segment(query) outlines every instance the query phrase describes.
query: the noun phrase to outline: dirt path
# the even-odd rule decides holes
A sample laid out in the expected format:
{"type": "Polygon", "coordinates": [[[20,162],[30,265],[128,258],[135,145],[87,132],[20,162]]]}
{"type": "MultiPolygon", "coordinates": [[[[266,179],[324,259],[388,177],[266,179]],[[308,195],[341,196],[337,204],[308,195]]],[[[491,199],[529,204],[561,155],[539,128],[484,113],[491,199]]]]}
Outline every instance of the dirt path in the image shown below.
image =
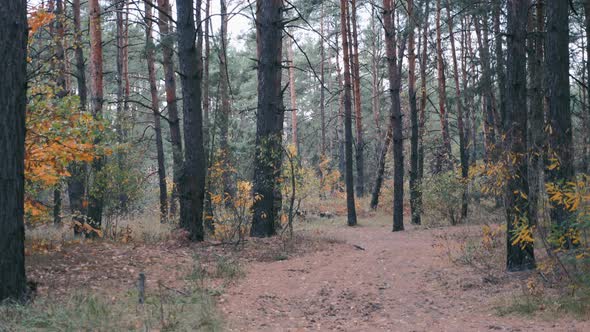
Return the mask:
{"type": "Polygon", "coordinates": [[[220,300],[220,307],[226,318],[230,331],[414,331],[590,331],[590,323],[565,319],[550,321],[541,318],[499,317],[494,309],[500,299],[512,297],[520,292],[520,282],[490,284],[468,268],[455,266],[435,246],[435,235],[446,230],[411,230],[400,233],[391,233],[389,227],[337,228],[326,230],[328,235],[340,241],[325,251],[312,253],[285,261],[261,262],[248,265],[246,278],[227,290],[220,300]]]}

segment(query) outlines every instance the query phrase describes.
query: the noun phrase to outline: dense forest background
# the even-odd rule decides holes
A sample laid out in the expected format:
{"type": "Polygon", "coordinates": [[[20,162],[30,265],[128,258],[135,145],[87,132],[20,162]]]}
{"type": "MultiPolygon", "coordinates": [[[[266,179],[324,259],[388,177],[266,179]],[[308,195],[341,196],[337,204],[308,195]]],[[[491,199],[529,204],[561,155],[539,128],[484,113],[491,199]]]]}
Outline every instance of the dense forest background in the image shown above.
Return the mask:
{"type": "MultiPolygon", "coordinates": [[[[22,297],[25,292],[23,224],[32,235],[53,228],[62,230],[62,240],[81,239],[129,242],[147,236],[144,228],[159,227],[171,234],[179,230],[188,241],[240,245],[250,238],[292,235],[299,225],[345,216],[347,226],[356,226],[360,218],[387,215],[394,233],[408,228],[485,223],[484,240],[502,233],[502,256],[507,272],[550,268],[574,289],[588,289],[589,258],[587,235],[590,216],[590,1],[524,0],[489,1],[445,0],[240,1],[236,0],[44,0],[2,9],[2,19],[25,14],[29,36],[16,46],[8,45],[10,27],[1,27],[6,48],[26,47],[26,65],[26,124],[5,115],[14,104],[4,102],[0,128],[6,128],[4,179],[24,177],[22,186],[1,195],[4,236],[0,236],[2,264],[0,298],[22,297]],[[10,143],[21,136],[8,125],[27,126],[23,142],[10,143]],[[12,163],[22,154],[23,166],[13,172],[12,163]],[[22,201],[10,199],[12,192],[23,193],[22,201]]],[[[6,79],[0,100],[11,100],[21,84],[6,79]]],[[[7,78],[21,77],[9,71],[20,67],[17,53],[3,68],[7,78]]],[[[27,250],[46,248],[29,235],[27,250]]]]}

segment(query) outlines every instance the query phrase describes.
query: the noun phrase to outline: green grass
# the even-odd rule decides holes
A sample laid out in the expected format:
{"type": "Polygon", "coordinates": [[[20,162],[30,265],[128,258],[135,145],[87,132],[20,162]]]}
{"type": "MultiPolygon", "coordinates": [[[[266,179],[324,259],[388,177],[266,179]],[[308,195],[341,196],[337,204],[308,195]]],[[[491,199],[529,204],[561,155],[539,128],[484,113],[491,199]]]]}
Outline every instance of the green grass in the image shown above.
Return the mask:
{"type": "Polygon", "coordinates": [[[575,295],[550,296],[546,295],[542,296],[532,296],[528,295],[516,296],[503,305],[495,307],[496,311],[499,316],[515,315],[520,316],[533,316],[542,313],[544,318],[552,319],[568,315],[577,319],[586,320],[590,319],[590,294],[586,293],[582,293],[575,295]]]}
{"type": "Polygon", "coordinates": [[[173,292],[157,292],[147,295],[144,306],[137,305],[137,295],[130,292],[120,299],[110,300],[102,296],[85,294],[80,293],[61,300],[40,299],[34,303],[26,305],[16,304],[6,304],[0,305],[0,331],[141,331],[148,330],[177,331],[221,331],[220,320],[215,310],[215,303],[207,292],[196,289],[184,294],[173,292]]]}

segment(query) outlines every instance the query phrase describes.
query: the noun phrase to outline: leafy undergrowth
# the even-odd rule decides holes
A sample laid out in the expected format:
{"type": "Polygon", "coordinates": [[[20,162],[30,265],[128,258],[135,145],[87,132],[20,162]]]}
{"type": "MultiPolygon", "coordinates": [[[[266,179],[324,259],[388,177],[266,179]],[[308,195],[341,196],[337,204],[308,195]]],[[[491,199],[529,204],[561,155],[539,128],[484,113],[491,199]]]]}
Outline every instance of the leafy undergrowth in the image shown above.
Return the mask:
{"type": "Polygon", "coordinates": [[[580,320],[590,320],[590,288],[579,286],[574,289],[558,266],[551,264],[546,251],[541,245],[535,253],[538,263],[537,270],[531,271],[509,273],[505,271],[506,243],[506,233],[505,226],[492,225],[472,226],[459,229],[450,229],[435,236],[437,240],[435,247],[442,251],[442,254],[455,264],[470,267],[474,273],[470,276],[480,280],[478,284],[482,287],[492,288],[499,284],[513,283],[514,292],[497,303],[494,308],[497,315],[502,316],[532,316],[549,320],[555,320],[567,316],[580,320]]]}

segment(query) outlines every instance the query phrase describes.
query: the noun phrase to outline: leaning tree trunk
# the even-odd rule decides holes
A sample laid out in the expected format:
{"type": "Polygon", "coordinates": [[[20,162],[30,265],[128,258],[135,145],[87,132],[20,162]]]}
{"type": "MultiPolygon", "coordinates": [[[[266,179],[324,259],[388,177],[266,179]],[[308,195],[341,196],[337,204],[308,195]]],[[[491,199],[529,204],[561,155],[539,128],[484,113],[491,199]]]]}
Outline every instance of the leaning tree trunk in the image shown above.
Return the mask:
{"type": "Polygon", "coordinates": [[[404,230],[403,219],[403,214],[404,210],[403,205],[404,176],[403,147],[403,128],[401,106],[400,96],[401,74],[400,68],[395,50],[396,40],[396,34],[394,20],[394,10],[392,0],[383,0],[383,20],[385,32],[385,37],[386,51],[388,66],[388,76],[390,83],[389,87],[391,100],[390,118],[393,134],[394,183],[393,214],[393,231],[400,231],[404,230]]]}
{"type": "Polygon", "coordinates": [[[347,211],[347,222],[349,226],[355,226],[357,222],[356,210],[354,192],[353,165],[353,151],[352,119],[352,84],[351,80],[348,37],[347,24],[347,0],[340,0],[341,8],[340,8],[343,57],[344,73],[344,114],[345,136],[345,153],[346,157],[345,178],[346,189],[347,211]]]}
{"type": "MultiPolygon", "coordinates": [[[[91,95],[91,113],[96,120],[101,120],[102,116],[103,96],[103,54],[102,45],[101,16],[99,0],[88,0],[89,11],[90,51],[91,95]]],[[[104,200],[102,188],[95,188],[94,193],[90,195],[88,207],[88,217],[95,228],[99,228],[102,222],[103,206],[104,200]]],[[[104,157],[97,157],[92,164],[92,172],[95,178],[99,177],[104,164],[104,157]]],[[[100,135],[95,141],[95,143],[100,143],[100,135]]],[[[96,180],[94,186],[97,187],[96,180]]]]}
{"type": "Polygon", "coordinates": [[[375,210],[378,206],[379,202],[380,191],[384,180],[384,174],[387,154],[390,146],[393,134],[392,122],[390,121],[384,142],[383,143],[379,156],[377,168],[377,174],[375,179],[375,183],[372,191],[370,205],[371,209],[375,210]]]}
{"type": "Polygon", "coordinates": [[[0,53],[3,57],[0,63],[0,68],[3,78],[0,82],[0,150],[0,214],[0,302],[8,298],[19,300],[24,300],[26,289],[25,260],[24,245],[25,236],[24,217],[24,176],[25,126],[27,79],[26,63],[27,53],[27,12],[26,0],[4,2],[0,15],[0,53]]]}
{"type": "Polygon", "coordinates": [[[170,129],[170,140],[172,148],[173,166],[173,185],[170,203],[170,213],[172,216],[176,215],[176,209],[182,185],[180,177],[181,177],[183,168],[183,153],[181,136],[180,123],[178,112],[176,90],[176,82],[173,58],[174,54],[174,49],[173,34],[170,30],[169,18],[171,14],[171,9],[169,0],[158,0],[159,24],[159,28],[161,36],[163,66],[165,79],[166,103],[168,110],[168,118],[170,129]]]}
{"type": "MultiPolygon", "coordinates": [[[[547,1],[546,55],[545,60],[546,98],[548,106],[547,122],[550,128],[548,137],[549,153],[549,159],[556,158],[558,162],[558,167],[548,167],[546,174],[548,183],[564,183],[575,181],[575,174],[573,152],[572,122],[570,104],[569,65],[569,1],[547,1]]],[[[560,232],[567,231],[574,214],[561,204],[554,204],[551,208],[550,214],[553,225],[561,228],[560,232]]]]}
{"type": "Polygon", "coordinates": [[[253,191],[255,199],[253,206],[253,218],[250,235],[256,237],[265,237],[274,235],[276,231],[276,223],[282,203],[282,199],[279,186],[281,168],[282,150],[282,138],[284,114],[281,86],[282,35],[283,23],[282,19],[284,8],[283,0],[269,0],[265,1],[257,1],[257,18],[256,22],[257,38],[258,72],[258,93],[256,147],[254,166],[253,191]]]}
{"type": "Polygon", "coordinates": [[[514,163],[510,165],[513,176],[507,184],[505,200],[507,224],[507,270],[512,271],[528,270],[535,267],[535,262],[533,248],[533,243],[514,243],[513,240],[516,232],[524,227],[530,229],[528,214],[528,202],[527,145],[527,120],[526,51],[527,17],[530,0],[508,0],[508,42],[506,108],[504,127],[506,138],[506,147],[514,156],[514,163]]]}
{"type": "Polygon", "coordinates": [[[203,217],[203,206],[205,190],[206,158],[203,143],[202,98],[202,76],[203,72],[201,55],[202,51],[202,36],[200,14],[201,0],[196,0],[196,7],[193,7],[193,0],[177,0],[177,24],[178,46],[179,70],[181,77],[183,100],[183,124],[185,143],[185,163],[182,171],[181,182],[183,182],[180,200],[181,215],[180,226],[189,231],[189,236],[192,241],[200,241],[204,240],[203,217]],[[195,17],[193,8],[197,8],[195,17]]]}
{"type": "Polygon", "coordinates": [[[459,79],[459,73],[457,55],[455,44],[455,40],[453,28],[453,21],[450,6],[450,1],[447,0],[447,24],[449,28],[449,32],[451,48],[453,68],[454,80],[456,93],[457,125],[459,133],[459,148],[460,152],[461,174],[463,185],[461,216],[463,219],[467,217],[468,209],[468,197],[467,186],[469,166],[468,155],[466,144],[466,139],[463,112],[463,101],[461,91],[461,87],[459,79]]]}
{"type": "Polygon", "coordinates": [[[158,90],[156,82],[155,57],[154,53],[155,47],[152,36],[152,7],[147,0],[145,2],[146,43],[146,52],[151,98],[151,106],[154,118],[154,128],[156,136],[156,144],[159,186],[160,212],[160,221],[163,223],[167,221],[168,210],[167,187],[166,182],[165,159],[162,134],[161,121],[161,116],[159,108],[159,99],[158,90]]]}

